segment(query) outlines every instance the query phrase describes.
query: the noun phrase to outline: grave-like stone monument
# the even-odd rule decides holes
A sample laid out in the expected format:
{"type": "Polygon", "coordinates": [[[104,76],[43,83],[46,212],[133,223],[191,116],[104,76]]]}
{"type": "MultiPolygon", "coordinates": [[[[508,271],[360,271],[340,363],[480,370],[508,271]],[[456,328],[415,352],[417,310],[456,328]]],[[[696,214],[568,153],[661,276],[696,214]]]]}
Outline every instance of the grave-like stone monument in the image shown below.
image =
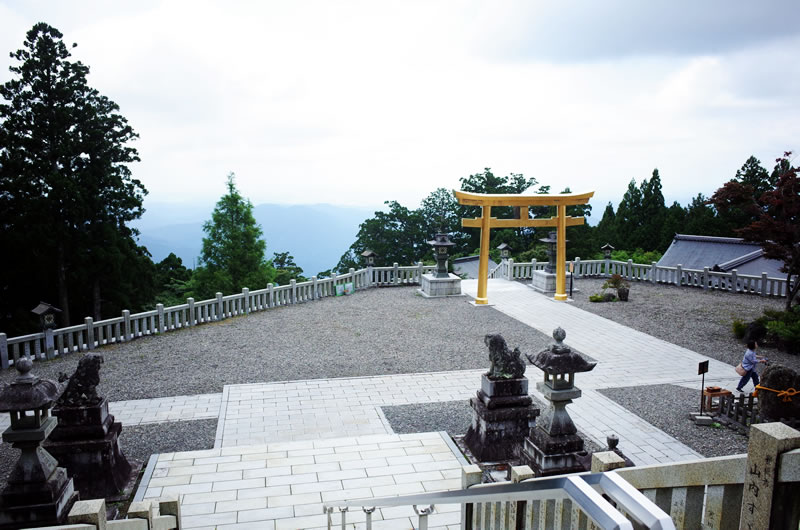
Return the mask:
{"type": "Polygon", "coordinates": [[[447,263],[449,255],[448,248],[454,245],[449,239],[447,234],[439,232],[435,235],[434,239],[427,243],[433,247],[435,257],[437,261],[437,269],[431,273],[422,274],[421,281],[421,288],[417,291],[425,297],[461,296],[461,278],[455,274],[449,273],[447,263]]]}
{"type": "Polygon", "coordinates": [[[761,414],[764,418],[773,421],[800,419],[800,375],[793,369],[780,365],[771,365],[764,370],[757,392],[758,401],[761,414]]]}
{"type": "Polygon", "coordinates": [[[28,357],[16,361],[15,366],[19,374],[11,384],[3,386],[0,390],[0,412],[10,413],[11,425],[2,435],[3,440],[22,452],[8,479],[6,488],[0,494],[0,530],[6,530],[56,525],[65,523],[70,509],[78,497],[65,469],[57,466],[57,461],[40,445],[56,427],[57,420],[50,415],[50,409],[63,389],[54,381],[39,378],[30,373],[33,363],[28,357]]]}
{"type": "Polygon", "coordinates": [[[123,498],[132,485],[140,466],[131,464],[121,451],[118,440],[122,427],[108,411],[108,400],[97,395],[96,387],[99,383],[99,367],[104,361],[101,354],[88,354],[81,359],[64,392],[56,403],[53,413],[58,419],[58,426],[53,432],[46,445],[47,449],[69,473],[83,498],[123,498]]]}
{"type": "Polygon", "coordinates": [[[498,334],[487,334],[484,340],[489,349],[490,370],[482,375],[481,388],[470,401],[473,411],[473,420],[464,440],[465,444],[476,458],[483,462],[491,462],[504,461],[517,458],[523,440],[533,426],[540,410],[532,404],[532,400],[528,393],[528,380],[524,375],[526,367],[519,349],[510,350],[502,336],[498,334]]]}
{"type": "Polygon", "coordinates": [[[559,327],[553,333],[555,343],[535,356],[527,356],[532,364],[544,372],[544,381],[537,382],[537,388],[550,403],[548,408],[525,439],[522,454],[522,461],[531,467],[537,476],[546,476],[583,471],[585,466],[580,461],[586,454],[583,441],[565,408],[570,403],[581,395],[581,390],[574,386],[574,373],[591,371],[597,363],[588,363],[582,356],[563,343],[566,336],[565,331],[559,327]]]}
{"type": "MultiPolygon", "coordinates": [[[[549,232],[548,237],[538,240],[547,244],[547,250],[548,262],[544,270],[537,270],[533,271],[530,287],[536,291],[541,293],[550,295],[556,292],[557,268],[557,247],[558,241],[556,232],[549,232]]],[[[566,283],[570,282],[571,272],[566,272],[566,283]]]]}

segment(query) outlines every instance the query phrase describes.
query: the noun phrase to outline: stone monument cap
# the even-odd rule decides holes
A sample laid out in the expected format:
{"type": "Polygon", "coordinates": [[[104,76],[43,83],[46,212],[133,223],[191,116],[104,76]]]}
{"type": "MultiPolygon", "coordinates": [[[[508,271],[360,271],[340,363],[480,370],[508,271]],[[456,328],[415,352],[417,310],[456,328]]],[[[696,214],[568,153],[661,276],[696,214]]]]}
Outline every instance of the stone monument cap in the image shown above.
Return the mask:
{"type": "Polygon", "coordinates": [[[15,361],[15,366],[19,374],[13,382],[0,389],[0,412],[13,412],[49,408],[59,396],[62,390],[61,385],[49,379],[42,379],[30,373],[33,363],[29,358],[25,357],[15,361]]]}
{"type": "Polygon", "coordinates": [[[573,350],[563,342],[566,336],[565,331],[559,327],[553,333],[555,343],[539,353],[534,357],[530,355],[527,356],[530,362],[535,366],[550,375],[556,375],[590,371],[596,366],[596,362],[588,362],[577,352],[573,350]]]}

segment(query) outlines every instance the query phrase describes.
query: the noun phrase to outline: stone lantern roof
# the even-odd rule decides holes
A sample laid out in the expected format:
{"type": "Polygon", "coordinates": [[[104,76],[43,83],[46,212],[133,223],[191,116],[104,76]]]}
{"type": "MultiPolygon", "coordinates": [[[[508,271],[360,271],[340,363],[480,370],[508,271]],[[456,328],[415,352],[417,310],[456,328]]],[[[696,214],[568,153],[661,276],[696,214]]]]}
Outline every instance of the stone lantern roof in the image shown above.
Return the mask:
{"type": "Polygon", "coordinates": [[[0,389],[0,412],[17,412],[36,409],[49,408],[62,392],[62,387],[54,381],[37,377],[30,373],[33,363],[29,358],[22,358],[15,362],[15,366],[19,374],[13,382],[0,389]]]}
{"type": "Polygon", "coordinates": [[[552,375],[557,375],[590,371],[596,366],[595,362],[590,363],[583,358],[578,352],[574,351],[568,346],[563,343],[566,334],[564,330],[560,327],[553,331],[553,336],[556,342],[544,350],[538,353],[535,357],[528,355],[529,361],[535,366],[547,374],[552,375]]]}

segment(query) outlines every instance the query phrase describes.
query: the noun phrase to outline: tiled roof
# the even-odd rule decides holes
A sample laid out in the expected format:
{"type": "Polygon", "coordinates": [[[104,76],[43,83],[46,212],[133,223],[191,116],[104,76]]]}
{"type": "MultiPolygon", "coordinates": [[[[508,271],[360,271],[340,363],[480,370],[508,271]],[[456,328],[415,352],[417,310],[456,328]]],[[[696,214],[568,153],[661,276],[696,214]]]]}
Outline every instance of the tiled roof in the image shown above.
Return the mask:
{"type": "Polygon", "coordinates": [[[764,258],[760,245],[752,242],[747,242],[740,238],[720,237],[676,234],[671,245],[658,263],[661,266],[675,266],[679,264],[688,269],[702,269],[706,267],[713,269],[716,265],[720,270],[728,272],[736,268],[739,273],[760,275],[764,271],[771,277],[785,277],[784,273],[780,272],[781,262],[764,258]]]}

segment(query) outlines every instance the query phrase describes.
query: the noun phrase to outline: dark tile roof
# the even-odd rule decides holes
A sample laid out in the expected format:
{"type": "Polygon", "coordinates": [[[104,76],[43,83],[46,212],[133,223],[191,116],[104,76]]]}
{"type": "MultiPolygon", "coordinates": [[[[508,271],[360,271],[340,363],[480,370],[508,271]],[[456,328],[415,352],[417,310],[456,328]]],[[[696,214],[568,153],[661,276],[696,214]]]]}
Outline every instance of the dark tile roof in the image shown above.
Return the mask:
{"type": "Polygon", "coordinates": [[[739,238],[704,236],[676,234],[671,245],[658,263],[661,266],[675,266],[679,264],[684,268],[701,270],[705,267],[712,269],[716,266],[723,272],[729,272],[735,268],[741,274],[759,275],[764,271],[771,277],[785,277],[784,273],[780,272],[781,262],[764,258],[760,245],[739,238]]]}
{"type": "MultiPolygon", "coordinates": [[[[466,278],[474,279],[478,279],[479,263],[479,255],[471,256],[453,259],[453,269],[455,273],[459,275],[466,274],[466,278]]],[[[489,267],[490,273],[497,265],[492,259],[488,259],[489,267]]]]}

